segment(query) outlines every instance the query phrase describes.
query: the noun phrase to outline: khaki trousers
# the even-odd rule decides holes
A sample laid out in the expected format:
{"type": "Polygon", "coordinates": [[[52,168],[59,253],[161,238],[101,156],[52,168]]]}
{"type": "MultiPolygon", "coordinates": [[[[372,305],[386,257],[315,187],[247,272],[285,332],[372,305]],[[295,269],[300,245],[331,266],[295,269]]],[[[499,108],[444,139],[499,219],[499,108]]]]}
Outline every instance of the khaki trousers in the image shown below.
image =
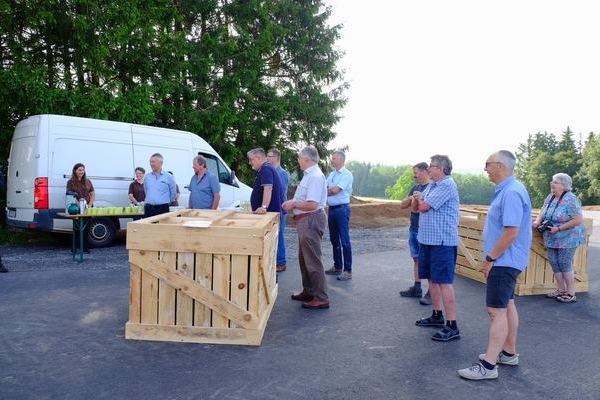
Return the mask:
{"type": "Polygon", "coordinates": [[[316,298],[322,300],[328,300],[327,287],[322,260],[322,255],[321,242],[326,225],[326,218],[324,212],[322,211],[307,216],[296,221],[299,244],[298,254],[303,286],[304,291],[311,294],[316,298]]]}

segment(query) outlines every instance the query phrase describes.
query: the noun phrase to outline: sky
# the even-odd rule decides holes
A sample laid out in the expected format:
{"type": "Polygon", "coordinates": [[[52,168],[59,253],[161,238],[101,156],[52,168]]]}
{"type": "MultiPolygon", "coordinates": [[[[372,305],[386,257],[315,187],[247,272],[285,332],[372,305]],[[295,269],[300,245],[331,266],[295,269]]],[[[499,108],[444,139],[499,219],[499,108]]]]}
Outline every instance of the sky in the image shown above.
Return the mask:
{"type": "Polygon", "coordinates": [[[482,172],[486,157],[498,149],[514,151],[532,134],[545,131],[560,135],[569,125],[578,139],[580,133],[585,138],[589,132],[600,133],[600,34],[598,30],[600,2],[575,0],[567,1],[543,0],[464,1],[324,0],[334,8],[330,24],[343,24],[342,37],[336,47],[346,53],[340,64],[351,86],[347,93],[348,103],[341,112],[342,119],[334,128],[338,135],[331,144],[333,148],[348,145],[347,159],[392,165],[409,164],[426,161],[434,154],[448,154],[457,172],[482,172]]]}

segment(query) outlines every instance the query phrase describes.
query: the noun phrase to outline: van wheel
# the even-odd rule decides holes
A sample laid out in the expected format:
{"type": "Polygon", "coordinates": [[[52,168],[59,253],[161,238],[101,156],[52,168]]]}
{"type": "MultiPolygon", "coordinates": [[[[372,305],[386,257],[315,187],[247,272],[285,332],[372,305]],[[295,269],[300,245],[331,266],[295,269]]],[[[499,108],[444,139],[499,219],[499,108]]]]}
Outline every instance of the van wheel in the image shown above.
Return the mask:
{"type": "Polygon", "coordinates": [[[93,248],[106,247],[112,243],[116,234],[116,228],[114,222],[108,218],[91,218],[86,228],[87,234],[88,245],[93,248]]]}

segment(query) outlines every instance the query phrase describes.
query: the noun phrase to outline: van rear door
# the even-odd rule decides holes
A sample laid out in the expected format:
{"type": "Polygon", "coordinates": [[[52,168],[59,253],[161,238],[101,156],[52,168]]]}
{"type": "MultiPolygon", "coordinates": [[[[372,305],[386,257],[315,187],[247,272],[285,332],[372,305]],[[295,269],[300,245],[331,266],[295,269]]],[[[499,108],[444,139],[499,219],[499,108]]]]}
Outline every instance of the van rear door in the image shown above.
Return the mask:
{"type": "Polygon", "coordinates": [[[30,118],[23,123],[19,123],[16,128],[13,136],[8,164],[7,185],[7,223],[12,226],[24,228],[34,221],[34,182],[38,173],[38,132],[39,118],[30,118]]]}

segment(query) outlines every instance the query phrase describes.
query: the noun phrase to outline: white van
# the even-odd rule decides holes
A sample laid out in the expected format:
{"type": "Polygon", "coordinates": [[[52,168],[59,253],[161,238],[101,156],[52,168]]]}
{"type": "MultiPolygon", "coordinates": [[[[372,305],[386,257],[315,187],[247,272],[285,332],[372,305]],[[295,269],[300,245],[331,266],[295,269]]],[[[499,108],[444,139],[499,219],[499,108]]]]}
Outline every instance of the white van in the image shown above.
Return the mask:
{"type": "MultiPolygon", "coordinates": [[[[134,169],[140,165],[150,174],[149,159],[153,153],[161,153],[164,158],[163,170],[172,172],[180,189],[180,205],[187,206],[189,195],[188,184],[193,174],[192,163],[193,157],[200,153],[206,158],[208,169],[218,177],[221,184],[220,207],[234,207],[243,201],[249,201],[251,189],[239,181],[221,158],[205,140],[189,132],[125,123],[57,115],[38,115],[25,119],[17,124],[12,140],[8,165],[7,186],[7,224],[14,228],[72,232],[72,221],[57,217],[56,213],[65,211],[66,182],[71,177],[73,165],[79,162],[85,164],[87,177],[93,182],[96,195],[95,206],[101,207],[129,205],[128,188],[134,177],[134,169]]],[[[101,247],[111,243],[117,230],[126,228],[127,219],[98,217],[91,220],[88,241],[91,247],[101,247]]]]}

